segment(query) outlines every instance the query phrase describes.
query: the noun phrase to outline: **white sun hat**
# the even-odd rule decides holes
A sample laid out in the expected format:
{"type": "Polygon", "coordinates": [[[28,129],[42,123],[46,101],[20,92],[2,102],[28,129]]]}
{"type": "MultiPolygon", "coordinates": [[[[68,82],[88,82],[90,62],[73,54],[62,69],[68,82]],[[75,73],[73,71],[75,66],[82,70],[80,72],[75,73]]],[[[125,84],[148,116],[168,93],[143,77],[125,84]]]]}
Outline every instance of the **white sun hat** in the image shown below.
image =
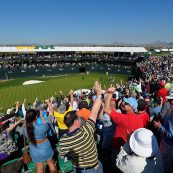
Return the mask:
{"type": "Polygon", "coordinates": [[[169,96],[164,97],[167,99],[173,99],[173,91],[172,89],[169,93],[169,96]]]}
{"type": "Polygon", "coordinates": [[[156,137],[154,135],[151,131],[145,128],[140,128],[133,132],[130,138],[130,139],[129,143],[131,148],[133,152],[139,156],[146,158],[154,156],[159,150],[159,149],[156,137]]]}

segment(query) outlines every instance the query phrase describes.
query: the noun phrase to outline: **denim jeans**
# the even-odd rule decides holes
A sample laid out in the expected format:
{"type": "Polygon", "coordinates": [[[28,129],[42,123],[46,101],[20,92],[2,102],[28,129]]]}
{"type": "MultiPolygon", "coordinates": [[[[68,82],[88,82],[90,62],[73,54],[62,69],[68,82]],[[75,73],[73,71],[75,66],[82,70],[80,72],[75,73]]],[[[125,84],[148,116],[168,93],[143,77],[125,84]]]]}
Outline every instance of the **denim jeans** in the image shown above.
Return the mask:
{"type": "Polygon", "coordinates": [[[100,161],[98,161],[98,167],[93,168],[85,170],[79,170],[74,168],[73,171],[73,173],[103,173],[103,169],[102,165],[100,161]]]}

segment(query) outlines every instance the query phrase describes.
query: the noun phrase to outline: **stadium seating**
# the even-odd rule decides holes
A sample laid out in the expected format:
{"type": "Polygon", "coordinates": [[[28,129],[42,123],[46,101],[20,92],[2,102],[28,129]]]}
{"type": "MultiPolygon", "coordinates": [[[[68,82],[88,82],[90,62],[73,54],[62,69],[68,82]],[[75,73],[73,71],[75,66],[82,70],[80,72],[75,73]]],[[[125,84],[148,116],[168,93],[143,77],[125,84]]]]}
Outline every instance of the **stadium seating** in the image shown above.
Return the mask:
{"type": "Polygon", "coordinates": [[[7,162],[2,165],[1,164],[0,171],[2,173],[12,173],[13,170],[13,172],[16,171],[21,172],[19,171],[23,169],[23,163],[20,158],[18,158],[7,162]]]}
{"type": "MultiPolygon", "coordinates": [[[[58,160],[60,171],[60,173],[67,173],[72,171],[73,169],[73,167],[71,161],[67,160],[66,162],[66,160],[62,158],[58,155],[58,160]]],[[[56,147],[60,146],[58,145],[60,144],[56,144],[56,147]]]]}

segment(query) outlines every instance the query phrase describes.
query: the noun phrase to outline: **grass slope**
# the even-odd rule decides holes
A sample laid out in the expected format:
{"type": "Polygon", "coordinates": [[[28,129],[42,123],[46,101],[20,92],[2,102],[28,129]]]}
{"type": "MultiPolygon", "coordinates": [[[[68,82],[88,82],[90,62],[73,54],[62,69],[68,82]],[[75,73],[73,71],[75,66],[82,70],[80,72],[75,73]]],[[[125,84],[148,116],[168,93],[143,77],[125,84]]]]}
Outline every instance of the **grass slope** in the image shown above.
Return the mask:
{"type": "MultiPolygon", "coordinates": [[[[55,92],[59,93],[60,89],[65,94],[67,94],[70,89],[77,90],[77,89],[88,88],[90,89],[93,85],[94,81],[98,80],[99,81],[104,85],[108,86],[109,84],[109,80],[110,75],[100,74],[91,74],[87,75],[77,74],[79,75],[63,76],[59,77],[39,78],[25,78],[12,80],[8,81],[0,82],[0,108],[4,107],[2,108],[4,109],[0,111],[5,113],[7,109],[14,105],[15,101],[20,101],[18,102],[22,103],[24,98],[26,98],[29,102],[33,103],[36,97],[41,101],[52,96],[55,92]],[[31,79],[38,80],[47,81],[42,83],[24,86],[22,85],[24,81],[31,80],[31,79]]],[[[127,81],[128,76],[124,75],[111,75],[115,80],[116,82],[120,82],[121,78],[123,81],[127,81]]]]}

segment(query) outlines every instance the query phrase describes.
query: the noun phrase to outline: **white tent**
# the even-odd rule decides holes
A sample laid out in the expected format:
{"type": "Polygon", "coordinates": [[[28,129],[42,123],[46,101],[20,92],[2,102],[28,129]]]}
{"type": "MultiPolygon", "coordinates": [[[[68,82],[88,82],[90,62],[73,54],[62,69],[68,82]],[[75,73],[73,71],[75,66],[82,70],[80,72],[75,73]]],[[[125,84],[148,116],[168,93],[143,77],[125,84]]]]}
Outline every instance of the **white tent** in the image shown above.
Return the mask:
{"type": "Polygon", "coordinates": [[[0,53],[7,52],[15,53],[26,52],[26,53],[33,52],[128,52],[132,54],[135,53],[140,53],[147,52],[147,50],[143,47],[111,47],[93,46],[79,46],[75,47],[67,46],[52,46],[45,48],[41,46],[15,46],[13,47],[0,47],[0,53]]]}

